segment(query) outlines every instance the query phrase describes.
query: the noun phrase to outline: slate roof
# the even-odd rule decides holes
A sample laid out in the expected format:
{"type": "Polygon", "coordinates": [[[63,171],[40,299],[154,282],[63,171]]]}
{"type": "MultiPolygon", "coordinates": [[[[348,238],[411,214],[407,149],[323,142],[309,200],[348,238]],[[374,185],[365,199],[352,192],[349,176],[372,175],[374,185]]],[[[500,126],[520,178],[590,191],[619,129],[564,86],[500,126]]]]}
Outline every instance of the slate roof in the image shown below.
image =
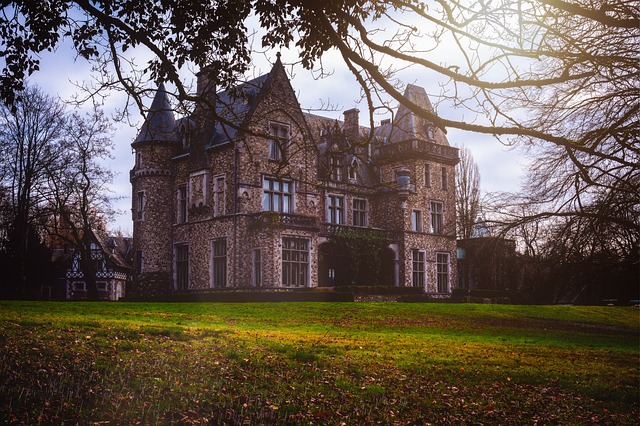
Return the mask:
{"type": "MultiPolygon", "coordinates": [[[[194,117],[186,117],[176,120],[169,99],[169,95],[163,83],[160,83],[146,119],[137,137],[134,142],[152,142],[156,141],[175,142],[182,142],[185,133],[195,129],[195,122],[194,117]]],[[[218,92],[216,99],[216,114],[230,122],[239,125],[243,123],[248,113],[255,104],[256,99],[269,74],[265,74],[241,84],[232,89],[218,92]]],[[[204,131],[205,146],[222,144],[232,140],[236,137],[237,131],[233,126],[212,120],[204,131]]]]}
{"type": "MultiPolygon", "coordinates": [[[[218,116],[238,125],[242,124],[247,117],[247,115],[255,105],[257,98],[269,75],[265,74],[256,78],[243,83],[232,89],[217,93],[216,108],[216,112],[218,116]]],[[[228,142],[234,139],[238,131],[230,125],[217,121],[213,130],[206,138],[208,140],[207,145],[216,145],[228,142]]]]}
{"type": "MultiPolygon", "coordinates": [[[[147,119],[141,129],[135,142],[148,141],[158,141],[181,142],[186,132],[196,131],[198,140],[204,143],[204,147],[221,145],[233,140],[239,131],[231,125],[211,120],[205,123],[205,127],[198,131],[194,117],[186,117],[176,121],[163,83],[161,83],[151,106],[147,119]]],[[[380,125],[373,130],[376,143],[389,144],[416,139],[428,141],[443,145],[450,146],[443,131],[432,126],[429,122],[400,104],[392,122],[380,125]]],[[[265,74],[234,87],[216,94],[216,114],[240,127],[256,104],[261,90],[269,78],[269,74],[265,74]]],[[[311,132],[316,141],[320,155],[326,153],[329,148],[326,139],[320,136],[321,131],[331,131],[335,128],[343,128],[343,121],[308,113],[304,115],[311,132]]],[[[422,108],[434,112],[433,107],[424,88],[409,84],[406,88],[404,96],[422,108]]],[[[358,170],[358,175],[368,182],[377,180],[368,166],[365,170],[358,170]]],[[[360,132],[363,138],[367,137],[369,129],[360,125],[360,132]]],[[[344,146],[341,150],[348,151],[349,147],[344,146]]],[[[353,159],[349,157],[349,162],[353,159]]]]}
{"type": "Polygon", "coordinates": [[[161,82],[155,95],[144,123],[137,137],[134,142],[152,142],[156,141],[175,142],[179,141],[176,122],[169,99],[169,95],[165,88],[164,84],[161,82]]]}
{"type": "MultiPolygon", "coordinates": [[[[420,140],[431,141],[438,144],[449,146],[449,143],[443,131],[432,126],[432,123],[416,114],[403,105],[400,104],[392,122],[379,126],[374,129],[374,133],[377,140],[384,144],[401,142],[407,140],[419,139],[420,140]],[[433,134],[429,134],[429,130],[433,130],[433,134]]],[[[424,109],[433,112],[434,110],[425,89],[419,86],[408,84],[405,90],[404,96],[409,100],[424,109]]]]}
{"type": "MultiPolygon", "coordinates": [[[[330,145],[333,141],[330,136],[326,137],[321,136],[321,131],[335,132],[343,129],[344,121],[308,113],[304,113],[305,119],[312,134],[316,140],[321,166],[328,167],[325,156],[333,149],[330,145]]],[[[370,160],[355,155],[348,139],[335,138],[335,142],[340,146],[337,147],[338,151],[344,153],[343,160],[344,173],[346,173],[348,167],[355,159],[357,167],[355,184],[370,186],[375,185],[379,182],[379,178],[370,160]]],[[[360,126],[360,134],[363,140],[368,136],[368,128],[360,126]]]]}

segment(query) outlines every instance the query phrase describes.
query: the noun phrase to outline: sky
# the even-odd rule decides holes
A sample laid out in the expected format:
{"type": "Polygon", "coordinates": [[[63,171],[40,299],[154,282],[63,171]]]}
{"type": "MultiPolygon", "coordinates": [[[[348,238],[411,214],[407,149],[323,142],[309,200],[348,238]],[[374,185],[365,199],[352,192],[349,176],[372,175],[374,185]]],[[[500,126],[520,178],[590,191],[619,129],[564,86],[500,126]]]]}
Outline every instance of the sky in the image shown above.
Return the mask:
{"type": "MultiPolygon", "coordinates": [[[[335,111],[313,111],[317,114],[342,119],[342,112],[355,107],[360,110],[360,125],[368,125],[366,104],[360,102],[360,89],[355,79],[344,66],[336,53],[330,52],[323,58],[325,69],[333,71],[332,75],[320,80],[315,80],[313,74],[299,66],[291,68],[285,65],[297,61],[295,51],[282,51],[282,60],[290,74],[292,84],[302,108],[319,109],[330,103],[335,111]]],[[[524,173],[525,159],[520,152],[507,148],[491,135],[484,135],[448,128],[448,139],[451,145],[459,147],[463,145],[469,149],[479,168],[481,179],[480,186],[482,192],[517,191],[524,173]]],[[[113,159],[109,160],[107,166],[117,173],[110,187],[115,198],[113,205],[117,213],[108,225],[110,232],[120,230],[127,234],[132,233],[131,208],[131,188],[129,180],[129,170],[133,167],[134,157],[130,146],[142,124],[142,117],[134,114],[127,123],[115,123],[113,159]]],[[[55,51],[41,56],[40,70],[29,79],[30,84],[36,84],[51,96],[57,96],[63,100],[70,100],[77,91],[76,83],[91,79],[91,66],[82,58],[76,60],[73,50],[62,45],[55,51]]],[[[405,82],[424,87],[428,93],[437,93],[443,81],[438,81],[414,69],[406,69],[397,75],[405,82]]],[[[112,117],[125,106],[126,98],[123,93],[114,93],[105,99],[103,110],[112,117]]],[[[271,67],[269,61],[275,61],[275,53],[255,57],[256,76],[268,72],[271,67]]],[[[460,112],[439,108],[438,115],[462,116],[460,112]]],[[[187,82],[195,78],[192,71],[185,70],[182,75],[187,82]]],[[[387,117],[381,115],[375,124],[387,117]]],[[[150,105],[152,99],[147,99],[146,106],[150,105]]]]}

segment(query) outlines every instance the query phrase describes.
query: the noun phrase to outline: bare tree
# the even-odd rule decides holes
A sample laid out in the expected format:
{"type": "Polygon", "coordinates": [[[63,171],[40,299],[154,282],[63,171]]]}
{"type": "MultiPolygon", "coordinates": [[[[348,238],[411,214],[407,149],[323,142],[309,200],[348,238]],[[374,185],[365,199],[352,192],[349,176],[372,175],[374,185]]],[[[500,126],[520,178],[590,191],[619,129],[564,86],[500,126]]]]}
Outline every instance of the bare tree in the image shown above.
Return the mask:
{"type": "MultiPolygon", "coordinates": [[[[392,0],[308,2],[285,0],[229,0],[199,3],[177,0],[170,5],[151,0],[133,2],[73,0],[14,0],[3,9],[0,22],[3,37],[0,52],[7,62],[0,74],[0,97],[12,104],[27,75],[38,70],[38,52],[55,48],[64,37],[72,40],[78,55],[95,63],[101,87],[123,87],[142,111],[142,96],[154,81],[169,81],[175,85],[178,102],[208,104],[216,100],[193,95],[179,78],[179,70],[189,65],[206,71],[217,90],[231,89],[244,79],[255,51],[251,41],[255,30],[264,49],[296,48],[300,53],[300,64],[321,76],[329,74],[321,62],[328,51],[337,51],[360,85],[369,111],[370,128],[374,127],[374,113],[381,109],[389,110],[389,97],[441,129],[455,128],[498,136],[506,143],[538,143],[559,151],[575,166],[580,187],[601,177],[610,179],[606,186],[622,185],[638,166],[637,140],[639,135],[640,85],[640,10],[633,0],[587,0],[571,3],[560,0],[502,0],[487,2],[392,0]],[[410,66],[441,82],[442,92],[434,95],[460,109],[468,110],[474,120],[460,119],[460,113],[426,110],[405,98],[396,73],[410,66]],[[138,68],[128,54],[133,47],[152,59],[138,68]]],[[[223,116],[213,117],[229,126],[238,126],[223,116]]],[[[570,214],[586,213],[575,208],[570,214]]]]}
{"type": "Polygon", "coordinates": [[[47,190],[47,169],[58,160],[64,131],[65,113],[61,104],[33,86],[22,91],[14,109],[4,107],[0,108],[0,166],[3,188],[8,194],[6,203],[8,212],[5,217],[9,222],[2,224],[13,255],[13,265],[17,272],[19,292],[24,294],[27,286],[26,262],[30,254],[30,235],[37,231],[47,190]]]}
{"type": "Polygon", "coordinates": [[[111,137],[111,126],[100,110],[95,110],[90,114],[83,116],[77,112],[68,117],[66,128],[61,160],[47,169],[48,175],[50,218],[46,225],[47,232],[68,243],[77,250],[80,256],[80,267],[87,290],[88,299],[99,299],[96,278],[98,269],[95,246],[96,236],[105,232],[106,221],[112,213],[110,192],[106,185],[112,181],[113,173],[102,165],[103,160],[110,158],[113,143],[111,137]]]}
{"type": "MultiPolygon", "coordinates": [[[[6,251],[11,253],[12,259],[11,267],[16,270],[18,295],[24,295],[29,283],[27,265],[34,255],[32,246],[38,238],[47,234],[55,236],[82,252],[84,260],[92,258],[86,251],[90,246],[91,232],[103,229],[107,218],[111,213],[107,184],[112,180],[112,172],[101,165],[101,161],[109,157],[112,146],[109,123],[99,110],[85,117],[77,113],[69,115],[61,102],[45,94],[38,87],[29,87],[20,93],[14,109],[4,107],[0,108],[0,171],[2,190],[2,235],[6,251]]],[[[83,262],[82,267],[87,269],[84,274],[91,297],[97,297],[95,282],[95,263],[83,262]]]]}
{"type": "Polygon", "coordinates": [[[457,238],[462,239],[471,238],[473,227],[480,213],[480,175],[478,166],[468,148],[462,146],[459,152],[460,160],[456,167],[456,208],[457,238]]]}

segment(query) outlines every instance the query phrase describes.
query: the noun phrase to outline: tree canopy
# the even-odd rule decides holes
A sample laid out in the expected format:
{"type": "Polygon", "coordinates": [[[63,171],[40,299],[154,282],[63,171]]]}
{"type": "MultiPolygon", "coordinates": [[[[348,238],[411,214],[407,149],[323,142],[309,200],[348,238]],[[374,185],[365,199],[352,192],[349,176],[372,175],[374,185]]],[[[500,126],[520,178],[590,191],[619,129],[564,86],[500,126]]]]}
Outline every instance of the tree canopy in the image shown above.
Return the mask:
{"type": "MultiPolygon", "coordinates": [[[[141,95],[155,82],[166,81],[175,84],[179,103],[199,100],[180,79],[179,70],[188,66],[206,70],[220,89],[228,89],[242,80],[251,66],[252,55],[259,49],[296,49],[303,67],[326,75],[322,60],[328,52],[337,52],[360,84],[373,129],[375,111],[388,108],[389,97],[443,129],[454,128],[494,135],[507,144],[522,143],[553,151],[569,169],[576,192],[623,189],[627,194],[638,194],[640,82],[640,10],[635,0],[581,0],[573,2],[558,0],[502,0],[490,2],[395,0],[340,0],[319,2],[296,0],[217,0],[196,3],[186,0],[39,0],[4,1],[0,22],[0,56],[5,60],[0,75],[0,98],[12,105],[28,76],[39,69],[38,53],[56,48],[63,40],[71,40],[78,55],[96,64],[102,86],[124,88],[142,109],[141,95]],[[441,83],[440,99],[449,99],[455,106],[470,111],[471,120],[425,110],[402,96],[402,82],[397,80],[397,71],[413,66],[441,83]],[[134,49],[143,49],[150,59],[143,64],[136,64],[127,53],[134,49]]],[[[549,214],[584,214],[581,201],[573,197],[574,202],[546,206],[549,214]]]]}

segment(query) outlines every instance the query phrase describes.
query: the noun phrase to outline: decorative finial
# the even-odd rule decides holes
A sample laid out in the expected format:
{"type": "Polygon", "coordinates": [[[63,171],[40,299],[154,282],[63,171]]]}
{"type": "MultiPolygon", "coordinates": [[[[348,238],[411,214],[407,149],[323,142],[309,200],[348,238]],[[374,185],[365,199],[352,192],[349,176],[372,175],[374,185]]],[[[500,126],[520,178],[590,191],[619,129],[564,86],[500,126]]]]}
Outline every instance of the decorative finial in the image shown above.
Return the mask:
{"type": "Polygon", "coordinates": [[[281,52],[278,52],[276,53],[277,61],[280,61],[281,56],[281,52]]]}

